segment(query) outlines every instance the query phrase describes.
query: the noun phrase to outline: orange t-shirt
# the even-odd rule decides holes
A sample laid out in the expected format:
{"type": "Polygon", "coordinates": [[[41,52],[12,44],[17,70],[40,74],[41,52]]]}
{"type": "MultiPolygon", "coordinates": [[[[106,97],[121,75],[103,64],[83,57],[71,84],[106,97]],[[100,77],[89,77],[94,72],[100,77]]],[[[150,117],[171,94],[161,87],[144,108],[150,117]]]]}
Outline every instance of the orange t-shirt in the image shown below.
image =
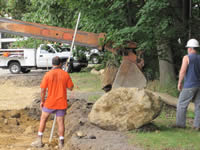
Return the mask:
{"type": "Polygon", "coordinates": [[[73,83],[68,73],[61,69],[53,69],[46,73],[40,85],[41,88],[47,88],[48,90],[48,92],[46,100],[45,99],[44,107],[51,109],[66,109],[67,107],[67,88],[69,88],[73,87],[73,83]]]}

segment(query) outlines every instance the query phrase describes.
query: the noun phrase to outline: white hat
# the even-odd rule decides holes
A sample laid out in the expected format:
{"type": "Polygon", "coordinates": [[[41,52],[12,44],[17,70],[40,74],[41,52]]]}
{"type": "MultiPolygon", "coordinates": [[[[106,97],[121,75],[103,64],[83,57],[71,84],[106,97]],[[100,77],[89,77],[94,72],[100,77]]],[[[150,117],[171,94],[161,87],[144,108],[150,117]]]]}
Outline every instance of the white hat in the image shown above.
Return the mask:
{"type": "Polygon", "coordinates": [[[189,40],[188,41],[186,47],[191,48],[199,47],[199,42],[195,39],[191,39],[189,40]]]}

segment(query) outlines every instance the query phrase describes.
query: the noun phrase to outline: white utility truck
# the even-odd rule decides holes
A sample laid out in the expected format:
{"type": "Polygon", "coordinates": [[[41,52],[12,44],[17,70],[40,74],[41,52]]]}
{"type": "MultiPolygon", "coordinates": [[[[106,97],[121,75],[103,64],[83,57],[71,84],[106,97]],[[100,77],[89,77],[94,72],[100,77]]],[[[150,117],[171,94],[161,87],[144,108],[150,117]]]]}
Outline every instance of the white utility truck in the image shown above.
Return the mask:
{"type": "Polygon", "coordinates": [[[9,69],[12,74],[17,74],[21,72],[23,73],[27,73],[31,71],[31,69],[44,69],[51,68],[52,66],[52,59],[54,56],[58,56],[61,58],[63,65],[63,69],[65,66],[66,61],[70,57],[70,59],[69,67],[68,71],[70,72],[75,71],[80,71],[82,67],[86,67],[88,64],[88,62],[83,60],[84,61],[80,61],[76,60],[71,56],[71,58],[70,56],[70,52],[65,49],[65,50],[58,46],[51,44],[42,44],[36,49],[0,49],[0,68],[7,69],[9,69]]]}

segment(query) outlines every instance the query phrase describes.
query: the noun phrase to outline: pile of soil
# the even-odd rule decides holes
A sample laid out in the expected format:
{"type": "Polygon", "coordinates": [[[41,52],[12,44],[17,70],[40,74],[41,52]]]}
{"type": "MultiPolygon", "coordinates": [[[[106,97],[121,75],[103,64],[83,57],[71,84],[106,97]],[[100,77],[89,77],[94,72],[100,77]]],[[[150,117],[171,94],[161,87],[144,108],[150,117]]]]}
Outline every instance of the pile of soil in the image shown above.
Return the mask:
{"type": "Polygon", "coordinates": [[[40,87],[39,87],[41,80],[42,76],[6,76],[0,78],[0,110],[7,110],[20,109],[24,108],[32,103],[32,102],[35,98],[35,95],[40,92],[40,87]]]}
{"type": "MultiPolygon", "coordinates": [[[[27,110],[23,109],[21,110],[6,110],[0,111],[0,133],[1,131],[0,138],[0,149],[5,150],[26,150],[28,149],[33,150],[37,149],[30,146],[32,142],[36,139],[37,135],[37,130],[39,125],[39,121],[34,119],[29,116],[27,110]]],[[[54,136],[54,140],[50,145],[48,142],[52,124],[53,121],[49,119],[44,136],[44,141],[45,145],[44,149],[54,149],[57,147],[56,134],[54,136]]]]}
{"type": "MultiPolygon", "coordinates": [[[[33,118],[28,115],[29,112],[26,106],[30,106],[33,102],[34,99],[40,95],[40,88],[39,86],[44,73],[40,73],[37,75],[29,75],[25,76],[21,75],[11,76],[12,75],[1,76],[0,81],[0,134],[0,149],[5,150],[25,150],[29,149],[33,150],[35,149],[30,147],[31,142],[37,137],[37,130],[39,125],[39,121],[37,119],[33,118]]],[[[48,141],[52,124],[52,120],[48,120],[46,133],[44,136],[44,141],[48,141]]],[[[48,148],[53,150],[56,145],[54,141],[54,145],[49,145],[48,148]]]]}

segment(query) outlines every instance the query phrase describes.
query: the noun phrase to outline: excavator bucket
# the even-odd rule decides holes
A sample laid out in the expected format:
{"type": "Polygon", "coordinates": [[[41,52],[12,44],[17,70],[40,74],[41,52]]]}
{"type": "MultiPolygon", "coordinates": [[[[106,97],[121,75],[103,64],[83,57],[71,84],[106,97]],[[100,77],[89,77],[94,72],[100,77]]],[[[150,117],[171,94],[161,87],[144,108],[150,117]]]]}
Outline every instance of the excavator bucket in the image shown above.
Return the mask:
{"type": "Polygon", "coordinates": [[[123,57],[123,60],[120,66],[116,75],[116,77],[112,86],[113,90],[114,88],[123,87],[133,87],[142,88],[146,87],[147,81],[144,75],[140,70],[136,64],[137,63],[135,63],[127,58],[128,57],[123,57]]]}

